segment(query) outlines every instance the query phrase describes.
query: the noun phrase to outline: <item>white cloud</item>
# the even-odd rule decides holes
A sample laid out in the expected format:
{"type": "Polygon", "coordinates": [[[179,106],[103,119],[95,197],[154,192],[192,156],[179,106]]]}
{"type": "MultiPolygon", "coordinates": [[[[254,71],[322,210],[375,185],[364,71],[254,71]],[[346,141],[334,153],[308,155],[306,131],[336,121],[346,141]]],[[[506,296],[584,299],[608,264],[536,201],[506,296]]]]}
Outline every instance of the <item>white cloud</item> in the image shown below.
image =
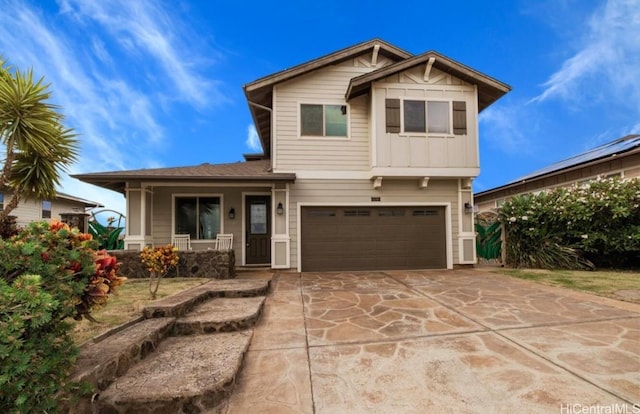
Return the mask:
{"type": "MultiPolygon", "coordinates": [[[[33,68],[36,79],[45,76],[46,83],[51,83],[52,99],[66,116],[65,125],[75,129],[81,145],[81,154],[77,163],[70,168],[71,174],[161,166],[155,154],[166,146],[165,118],[174,110],[173,103],[199,108],[226,99],[218,90],[219,84],[204,77],[202,69],[213,62],[211,56],[218,58],[218,54],[199,40],[177,14],[165,12],[163,2],[116,1],[102,2],[67,0],[58,0],[58,13],[53,19],[41,9],[37,2],[18,2],[11,0],[0,0],[0,54],[21,71],[33,68]]],[[[117,210],[124,210],[124,199],[119,195],[97,187],[81,183],[63,174],[61,191],[100,202],[117,210]]]]}
{"type": "Polygon", "coordinates": [[[563,62],[560,69],[553,73],[543,85],[544,91],[531,100],[532,102],[541,102],[552,99],[560,99],[570,101],[575,104],[589,105],[594,101],[619,101],[631,107],[640,108],[640,77],[637,72],[640,62],[640,3],[636,0],[607,0],[604,5],[593,13],[584,32],[578,42],[579,46],[570,57],[563,62]]]}
{"type": "Polygon", "coordinates": [[[535,126],[531,125],[524,126],[524,122],[529,122],[533,119],[530,115],[526,113],[526,107],[521,105],[513,105],[507,106],[495,104],[480,113],[479,119],[481,135],[481,139],[503,152],[511,155],[516,154],[520,155],[530,153],[532,149],[530,140],[524,133],[525,130],[531,133],[535,126]]]}
{"type": "Polygon", "coordinates": [[[205,60],[192,50],[190,43],[195,41],[193,34],[188,34],[186,27],[166,13],[161,2],[148,2],[123,0],[101,1],[67,0],[63,3],[65,12],[80,20],[91,20],[101,25],[121,46],[132,54],[148,55],[157,61],[164,70],[163,75],[171,80],[181,99],[203,107],[213,101],[223,101],[227,99],[216,88],[220,85],[215,81],[209,80],[199,74],[195,67],[204,64],[205,60]],[[191,36],[185,40],[184,35],[191,36]]]}
{"type": "Polygon", "coordinates": [[[262,151],[262,147],[260,141],[257,131],[254,125],[252,124],[247,127],[247,138],[245,142],[250,149],[254,151],[262,151]]]}

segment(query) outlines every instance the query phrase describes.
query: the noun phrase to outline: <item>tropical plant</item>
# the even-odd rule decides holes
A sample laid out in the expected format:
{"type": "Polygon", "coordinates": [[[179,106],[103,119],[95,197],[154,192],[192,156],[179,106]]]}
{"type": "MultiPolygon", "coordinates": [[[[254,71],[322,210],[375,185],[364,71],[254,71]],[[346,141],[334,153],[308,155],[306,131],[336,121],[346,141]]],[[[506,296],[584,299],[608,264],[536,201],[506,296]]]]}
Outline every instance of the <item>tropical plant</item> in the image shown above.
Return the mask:
{"type": "Polygon", "coordinates": [[[170,244],[164,246],[154,247],[148,246],[143,249],[140,254],[141,261],[150,273],[149,288],[151,299],[155,299],[161,278],[165,276],[170,268],[178,265],[179,260],[178,249],[170,244]]]}
{"type": "Polygon", "coordinates": [[[107,226],[104,226],[95,219],[89,221],[88,225],[89,229],[89,234],[91,234],[95,240],[97,240],[104,249],[109,250],[120,250],[124,248],[124,240],[121,239],[120,236],[125,227],[114,227],[115,218],[110,216],[107,220],[107,226]]]}
{"type": "Polygon", "coordinates": [[[55,185],[59,185],[62,171],[74,163],[77,157],[78,143],[72,130],[64,127],[62,123],[63,117],[59,112],[59,107],[50,103],[51,93],[48,84],[44,84],[44,78],[34,81],[32,69],[26,72],[14,71],[0,58],[0,142],[5,148],[4,165],[0,173],[0,188],[9,188],[13,196],[0,212],[0,222],[4,222],[5,218],[15,209],[22,198],[52,199],[56,194],[55,185]]]}
{"type": "Polygon", "coordinates": [[[96,251],[97,242],[89,235],[82,233],[76,228],[72,229],[66,224],[55,221],[51,223],[41,222],[32,223],[24,230],[7,240],[0,240],[0,391],[0,412],[18,412],[23,413],[55,411],[57,398],[65,392],[67,396],[78,385],[67,382],[77,354],[77,349],[70,337],[71,325],[68,318],[86,318],[92,320],[91,310],[105,304],[108,296],[127,278],[117,276],[118,265],[115,258],[104,251],[96,251]]]}
{"type": "Polygon", "coordinates": [[[495,260],[501,258],[501,252],[502,242],[501,237],[502,235],[501,222],[495,222],[486,226],[486,227],[479,223],[475,225],[477,235],[476,238],[476,250],[478,257],[487,260],[495,260]]]}

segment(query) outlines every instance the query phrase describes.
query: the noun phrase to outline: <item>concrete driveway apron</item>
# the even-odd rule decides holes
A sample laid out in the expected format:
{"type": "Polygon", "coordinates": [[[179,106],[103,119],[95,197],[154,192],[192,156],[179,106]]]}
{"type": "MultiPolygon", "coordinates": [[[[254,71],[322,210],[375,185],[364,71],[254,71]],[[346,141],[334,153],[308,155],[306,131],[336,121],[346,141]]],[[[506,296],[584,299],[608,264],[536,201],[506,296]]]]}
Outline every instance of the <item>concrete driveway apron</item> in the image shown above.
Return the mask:
{"type": "Polygon", "coordinates": [[[277,275],[261,321],[256,327],[252,343],[228,407],[227,413],[515,413],[640,412],[640,305],[545,286],[473,269],[445,271],[402,271],[339,273],[281,273],[277,275]]]}

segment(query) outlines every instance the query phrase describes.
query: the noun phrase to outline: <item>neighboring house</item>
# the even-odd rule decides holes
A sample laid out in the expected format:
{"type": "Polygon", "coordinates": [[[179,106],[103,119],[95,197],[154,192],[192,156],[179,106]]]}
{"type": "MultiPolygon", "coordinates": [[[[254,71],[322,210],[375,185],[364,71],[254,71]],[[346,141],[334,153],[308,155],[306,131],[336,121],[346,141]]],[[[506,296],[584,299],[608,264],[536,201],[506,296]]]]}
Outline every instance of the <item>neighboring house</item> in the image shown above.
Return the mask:
{"type": "Polygon", "coordinates": [[[618,176],[622,178],[640,177],[640,135],[628,135],[575,156],[552,164],[542,169],[501,186],[478,193],[474,196],[475,204],[479,213],[493,210],[500,206],[504,201],[515,195],[529,193],[536,193],[552,188],[584,183],[599,177],[607,177],[618,176]]]}
{"type": "MultiPolygon", "coordinates": [[[[23,198],[15,209],[10,214],[16,217],[16,223],[19,227],[23,227],[32,222],[37,221],[50,221],[53,219],[62,220],[70,215],[80,217],[88,216],[86,210],[98,207],[104,207],[99,203],[58,192],[56,197],[48,200],[42,200],[30,198],[23,198]]],[[[0,210],[4,209],[5,204],[9,203],[12,197],[10,190],[0,191],[0,210]]],[[[86,230],[86,225],[81,228],[86,230]]]]}
{"type": "Polygon", "coordinates": [[[124,193],[127,200],[126,249],[169,243],[173,234],[190,233],[192,249],[208,249],[217,233],[234,233],[234,248],[238,265],[265,264],[277,269],[292,268],[300,271],[447,268],[476,262],[473,218],[469,208],[473,200],[471,182],[479,173],[478,138],[478,113],[508,92],[511,87],[434,51],[415,56],[376,38],[259,79],[244,86],[245,95],[265,153],[245,156],[246,162],[83,174],[74,176],[83,181],[124,193]]]}

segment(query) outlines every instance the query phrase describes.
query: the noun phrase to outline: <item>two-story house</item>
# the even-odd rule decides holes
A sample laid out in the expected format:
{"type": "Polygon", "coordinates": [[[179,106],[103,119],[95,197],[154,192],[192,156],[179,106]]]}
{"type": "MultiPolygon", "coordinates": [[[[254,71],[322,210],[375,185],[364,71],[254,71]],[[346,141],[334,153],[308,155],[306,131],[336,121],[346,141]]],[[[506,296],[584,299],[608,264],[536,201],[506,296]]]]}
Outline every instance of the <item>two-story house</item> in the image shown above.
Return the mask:
{"type": "Polygon", "coordinates": [[[510,90],[508,85],[433,51],[416,56],[376,38],[245,84],[243,90],[263,147],[263,154],[245,156],[246,161],[240,163],[108,172],[75,175],[83,181],[124,193],[127,200],[126,248],[133,249],[170,242],[173,233],[190,233],[193,249],[208,249],[217,233],[233,233],[237,264],[268,264],[273,268],[293,268],[299,271],[446,268],[475,263],[475,235],[473,226],[471,181],[479,174],[478,114],[510,90]]]}

